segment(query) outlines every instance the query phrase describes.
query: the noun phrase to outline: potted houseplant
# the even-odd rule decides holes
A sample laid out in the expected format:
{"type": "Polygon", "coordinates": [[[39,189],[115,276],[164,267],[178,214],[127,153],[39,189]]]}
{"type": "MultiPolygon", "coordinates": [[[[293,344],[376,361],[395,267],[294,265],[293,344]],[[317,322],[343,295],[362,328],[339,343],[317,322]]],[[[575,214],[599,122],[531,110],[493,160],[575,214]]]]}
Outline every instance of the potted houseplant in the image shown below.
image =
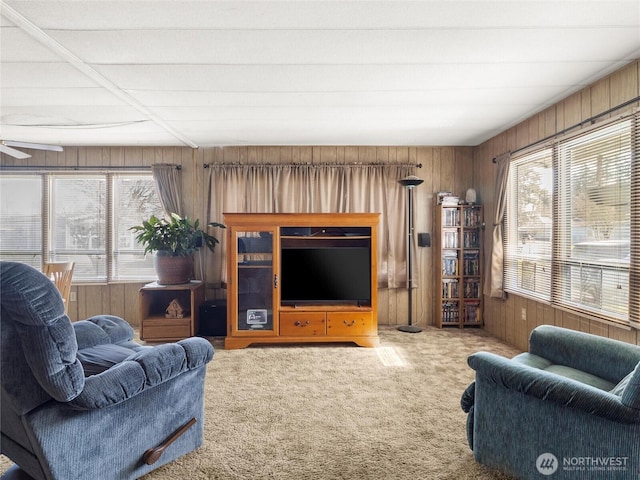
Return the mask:
{"type": "MultiPolygon", "coordinates": [[[[140,224],[129,229],[137,233],[136,240],[145,247],[145,254],[155,252],[154,263],[159,284],[168,285],[186,283],[190,281],[193,275],[193,255],[197,248],[205,246],[213,252],[219,240],[199,227],[199,220],[192,221],[187,217],[181,217],[173,212],[168,220],[152,216],[140,224]]],[[[211,222],[206,226],[225,228],[225,225],[215,222],[211,222]]]]}

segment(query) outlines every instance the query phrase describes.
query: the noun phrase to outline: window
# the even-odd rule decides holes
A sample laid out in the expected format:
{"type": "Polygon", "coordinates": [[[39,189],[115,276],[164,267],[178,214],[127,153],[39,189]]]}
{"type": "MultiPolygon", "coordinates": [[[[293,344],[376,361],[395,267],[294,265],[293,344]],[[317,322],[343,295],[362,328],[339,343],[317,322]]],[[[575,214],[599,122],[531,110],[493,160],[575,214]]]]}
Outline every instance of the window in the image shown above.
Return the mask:
{"type": "Polygon", "coordinates": [[[552,149],[545,149],[512,162],[509,171],[509,189],[507,197],[507,221],[505,231],[505,286],[509,290],[547,301],[550,299],[553,222],[552,209],[553,180],[552,171],[552,149]]]}
{"type": "Polygon", "coordinates": [[[633,224],[638,232],[638,220],[632,216],[632,178],[637,178],[639,166],[633,164],[633,119],[614,121],[559,141],[551,147],[513,159],[510,167],[505,222],[505,286],[507,291],[544,301],[579,314],[624,323],[633,323],[633,309],[629,308],[630,280],[633,268],[630,261],[633,224]]]}
{"type": "Polygon", "coordinates": [[[140,224],[142,220],[154,215],[161,218],[164,214],[157,195],[152,177],[148,175],[114,176],[113,183],[113,205],[112,220],[113,230],[112,235],[113,241],[111,271],[111,278],[122,280],[139,278],[142,271],[146,278],[155,278],[155,273],[153,268],[152,255],[144,255],[144,248],[136,242],[134,232],[130,231],[131,226],[140,224]]]}
{"type": "Polygon", "coordinates": [[[557,215],[558,233],[554,248],[554,258],[557,263],[554,281],[554,297],[558,303],[600,316],[626,319],[628,314],[630,225],[631,123],[628,119],[563,142],[558,145],[557,215]]]}
{"type": "Polygon", "coordinates": [[[29,264],[37,268],[41,268],[43,259],[42,252],[42,192],[43,188],[41,176],[27,176],[23,175],[7,176],[2,175],[0,179],[0,255],[2,259],[18,261],[29,264]]]}
{"type": "Polygon", "coordinates": [[[151,215],[163,216],[151,173],[44,173],[27,175],[23,174],[3,173],[0,177],[0,257],[4,260],[22,261],[40,269],[43,261],[75,261],[74,282],[99,282],[153,279],[154,275],[152,256],[144,256],[144,249],[135,242],[135,237],[129,229],[151,215]]]}
{"type": "Polygon", "coordinates": [[[107,233],[106,211],[107,207],[106,186],[106,177],[94,175],[50,175],[48,179],[48,193],[45,197],[48,204],[48,252],[46,256],[50,261],[75,261],[74,281],[106,281],[107,233]]]}

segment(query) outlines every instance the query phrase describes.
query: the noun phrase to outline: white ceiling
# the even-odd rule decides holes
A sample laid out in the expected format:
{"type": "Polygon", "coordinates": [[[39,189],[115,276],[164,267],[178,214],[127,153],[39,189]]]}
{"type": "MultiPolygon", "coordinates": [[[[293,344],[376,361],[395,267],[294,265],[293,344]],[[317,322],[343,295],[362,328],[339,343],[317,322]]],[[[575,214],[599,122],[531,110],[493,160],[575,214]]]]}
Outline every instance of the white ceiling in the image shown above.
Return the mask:
{"type": "Polygon", "coordinates": [[[640,56],[640,1],[382,1],[376,2],[320,1],[28,1],[0,0],[1,23],[0,52],[0,139],[72,145],[184,145],[203,147],[222,145],[477,145],[640,56]]]}

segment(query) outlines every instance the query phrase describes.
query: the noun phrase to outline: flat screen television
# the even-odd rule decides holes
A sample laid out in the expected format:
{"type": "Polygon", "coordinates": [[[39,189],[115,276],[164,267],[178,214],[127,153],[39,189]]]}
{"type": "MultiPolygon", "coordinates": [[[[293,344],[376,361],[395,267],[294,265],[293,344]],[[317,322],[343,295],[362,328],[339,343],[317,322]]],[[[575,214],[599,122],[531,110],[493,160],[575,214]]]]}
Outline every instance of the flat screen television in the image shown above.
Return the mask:
{"type": "Polygon", "coordinates": [[[281,253],[280,300],[283,305],[346,304],[371,305],[371,267],[370,250],[366,247],[305,247],[303,248],[282,248],[281,253]]]}

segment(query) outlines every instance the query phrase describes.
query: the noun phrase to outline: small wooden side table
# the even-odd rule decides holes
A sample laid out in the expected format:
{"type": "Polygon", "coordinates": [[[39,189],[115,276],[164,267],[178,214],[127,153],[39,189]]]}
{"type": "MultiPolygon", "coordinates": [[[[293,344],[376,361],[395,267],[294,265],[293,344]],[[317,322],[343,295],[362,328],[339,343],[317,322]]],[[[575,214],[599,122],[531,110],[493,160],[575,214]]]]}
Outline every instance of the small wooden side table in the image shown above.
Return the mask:
{"type": "Polygon", "coordinates": [[[160,285],[155,282],[147,284],[139,290],[140,334],[141,339],[147,341],[173,341],[195,336],[198,331],[199,323],[199,307],[203,303],[205,292],[204,283],[200,281],[191,281],[190,283],[177,285],[160,285]],[[172,318],[172,314],[166,312],[168,308],[175,299],[182,308],[183,312],[182,318],[172,318]]]}

